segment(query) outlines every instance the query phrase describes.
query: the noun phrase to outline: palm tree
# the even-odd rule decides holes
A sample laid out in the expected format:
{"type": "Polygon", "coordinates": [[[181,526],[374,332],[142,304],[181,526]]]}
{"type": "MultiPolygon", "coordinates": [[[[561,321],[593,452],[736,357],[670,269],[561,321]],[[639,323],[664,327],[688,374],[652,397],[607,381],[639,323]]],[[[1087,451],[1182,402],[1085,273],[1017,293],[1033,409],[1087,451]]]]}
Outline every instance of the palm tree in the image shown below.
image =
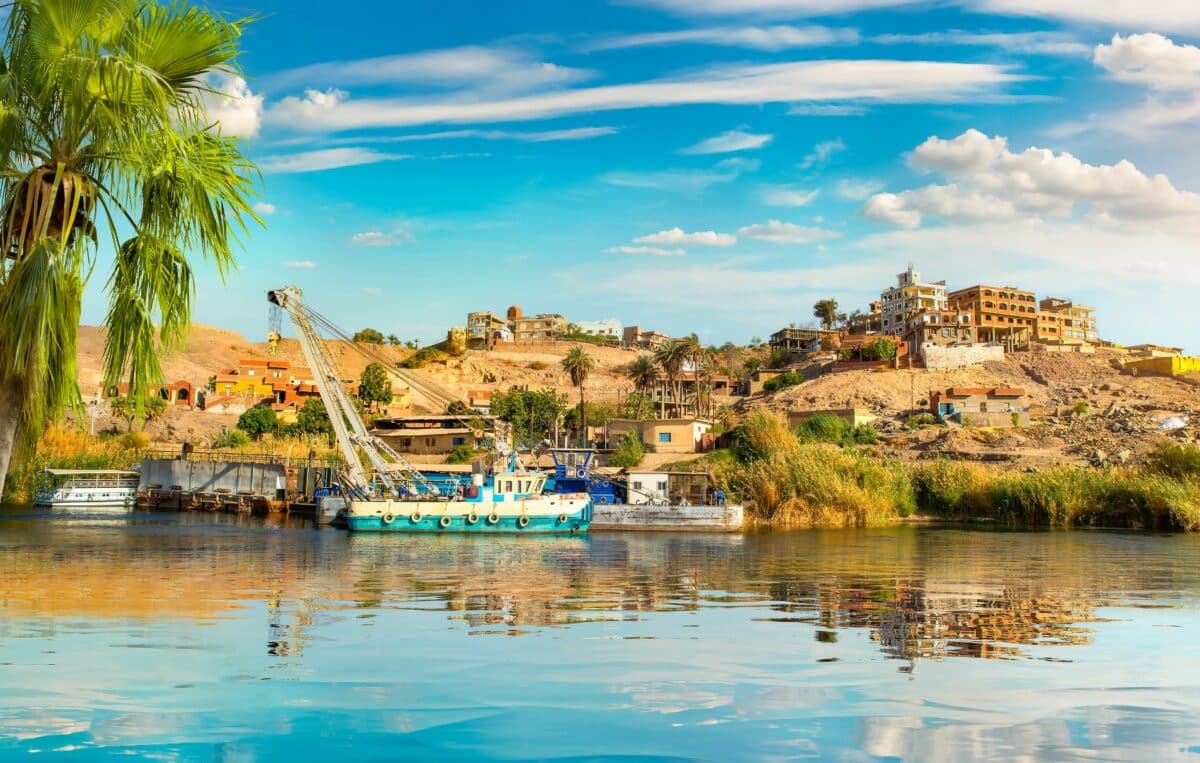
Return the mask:
{"type": "Polygon", "coordinates": [[[581,346],[576,346],[567,353],[561,362],[562,368],[568,373],[573,386],[579,387],[580,399],[580,407],[581,437],[586,441],[587,431],[584,386],[587,379],[596,367],[596,362],[581,346]]]}
{"type": "Polygon", "coordinates": [[[77,385],[76,354],[82,290],[94,264],[100,231],[108,232],[116,263],[110,279],[104,369],[106,387],[120,378],[129,383],[129,395],[139,399],[150,384],[162,381],[158,352],[183,342],[189,323],[194,274],[186,252],[204,255],[223,276],[234,266],[233,247],[249,220],[260,221],[250,206],[258,171],[242,154],[238,139],[221,135],[206,113],[205,99],[212,91],[209,77],[234,75],[242,25],[181,2],[163,5],[157,0],[16,0],[10,3],[0,63],[0,366],[0,493],[13,456],[26,457],[47,423],[81,404],[77,385]]]}
{"type": "MultiPolygon", "coordinates": [[[[711,383],[710,355],[695,332],[681,340],[686,364],[691,366],[695,379],[695,391],[694,395],[695,407],[695,413],[698,417],[701,413],[701,403],[704,396],[703,386],[707,383],[711,383]]],[[[681,381],[681,398],[683,390],[681,381]]]]}
{"type": "Polygon", "coordinates": [[[671,392],[673,406],[678,407],[679,399],[678,386],[679,376],[685,363],[687,352],[686,346],[679,340],[671,339],[660,347],[655,353],[654,359],[666,378],[668,386],[671,392]]]}
{"type": "Polygon", "coordinates": [[[639,357],[630,364],[626,371],[626,375],[634,384],[636,393],[645,395],[652,391],[659,378],[659,370],[653,357],[646,355],[639,355],[639,357]]]}

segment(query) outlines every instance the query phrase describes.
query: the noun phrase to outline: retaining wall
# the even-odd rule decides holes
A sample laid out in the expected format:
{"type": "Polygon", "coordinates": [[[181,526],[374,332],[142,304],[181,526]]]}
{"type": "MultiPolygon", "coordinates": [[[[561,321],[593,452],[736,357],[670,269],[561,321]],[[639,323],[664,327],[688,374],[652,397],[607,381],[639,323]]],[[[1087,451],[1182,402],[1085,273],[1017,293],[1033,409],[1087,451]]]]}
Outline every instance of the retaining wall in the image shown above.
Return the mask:
{"type": "Polygon", "coordinates": [[[983,345],[951,346],[947,347],[932,345],[926,345],[922,350],[925,368],[930,369],[948,369],[978,364],[988,361],[1002,361],[1004,357],[1003,347],[999,345],[987,344],[983,345]]]}

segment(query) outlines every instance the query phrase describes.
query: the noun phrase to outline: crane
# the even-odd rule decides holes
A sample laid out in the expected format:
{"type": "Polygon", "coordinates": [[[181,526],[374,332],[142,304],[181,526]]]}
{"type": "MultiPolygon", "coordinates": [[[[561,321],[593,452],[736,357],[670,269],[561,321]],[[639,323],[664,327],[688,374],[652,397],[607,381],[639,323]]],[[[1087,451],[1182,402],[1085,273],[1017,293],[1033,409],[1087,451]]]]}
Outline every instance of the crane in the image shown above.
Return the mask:
{"type": "MultiPolygon", "coordinates": [[[[287,313],[295,329],[303,353],[312,371],[340,448],[346,461],[346,476],[349,490],[360,495],[370,494],[370,482],[358,454],[360,449],[389,492],[394,494],[400,486],[412,490],[419,484],[428,493],[439,496],[441,491],[384,441],[367,430],[348,394],[343,387],[335,366],[326,352],[317,327],[349,342],[365,355],[376,360],[435,404],[448,405],[455,399],[434,385],[411,374],[403,373],[379,353],[360,347],[342,330],[303,302],[301,290],[293,285],[268,292],[268,301],[287,313]]],[[[272,326],[273,334],[278,336],[278,324],[272,326]]]]}

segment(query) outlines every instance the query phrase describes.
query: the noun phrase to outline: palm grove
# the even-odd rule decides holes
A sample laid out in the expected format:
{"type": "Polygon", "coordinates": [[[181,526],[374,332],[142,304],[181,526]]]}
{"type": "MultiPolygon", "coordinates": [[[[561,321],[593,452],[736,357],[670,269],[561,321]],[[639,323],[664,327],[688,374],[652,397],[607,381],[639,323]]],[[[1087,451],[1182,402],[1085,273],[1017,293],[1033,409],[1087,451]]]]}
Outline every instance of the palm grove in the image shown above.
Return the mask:
{"type": "Polygon", "coordinates": [[[226,137],[207,117],[205,102],[213,75],[236,72],[242,24],[184,3],[163,4],[152,0],[16,0],[10,3],[0,63],[0,145],[3,149],[0,278],[0,493],[11,464],[29,456],[45,426],[81,404],[75,368],[82,291],[102,251],[112,255],[114,265],[107,277],[108,310],[104,365],[105,385],[124,381],[135,400],[162,377],[158,354],[183,342],[189,325],[195,261],[203,258],[224,275],[234,266],[234,247],[250,222],[260,222],[250,207],[258,174],[236,138],[226,137]]]}

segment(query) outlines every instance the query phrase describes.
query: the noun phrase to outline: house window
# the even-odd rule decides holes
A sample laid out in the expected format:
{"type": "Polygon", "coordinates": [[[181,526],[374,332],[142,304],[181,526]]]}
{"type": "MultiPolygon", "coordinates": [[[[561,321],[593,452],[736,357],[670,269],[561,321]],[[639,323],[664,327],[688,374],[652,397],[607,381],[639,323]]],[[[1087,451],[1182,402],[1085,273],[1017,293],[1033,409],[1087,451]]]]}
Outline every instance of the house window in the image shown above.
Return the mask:
{"type": "Polygon", "coordinates": [[[640,481],[634,481],[632,485],[633,489],[636,490],[642,490],[643,486],[642,482],[640,481]]]}
{"type": "Polygon", "coordinates": [[[402,447],[406,448],[411,447],[412,443],[412,437],[406,437],[401,439],[401,443],[402,447]]]}
{"type": "Polygon", "coordinates": [[[427,437],[425,440],[425,445],[428,447],[434,447],[436,444],[436,438],[431,437],[427,437]]]}
{"type": "Polygon", "coordinates": [[[672,440],[672,434],[669,432],[659,432],[658,435],[658,443],[670,443],[672,440]]]}
{"type": "Polygon", "coordinates": [[[465,438],[461,437],[454,437],[452,441],[453,446],[460,446],[465,444],[465,438]]]}
{"type": "Polygon", "coordinates": [[[249,376],[253,376],[256,374],[255,373],[254,369],[247,369],[247,375],[249,376]]]}

